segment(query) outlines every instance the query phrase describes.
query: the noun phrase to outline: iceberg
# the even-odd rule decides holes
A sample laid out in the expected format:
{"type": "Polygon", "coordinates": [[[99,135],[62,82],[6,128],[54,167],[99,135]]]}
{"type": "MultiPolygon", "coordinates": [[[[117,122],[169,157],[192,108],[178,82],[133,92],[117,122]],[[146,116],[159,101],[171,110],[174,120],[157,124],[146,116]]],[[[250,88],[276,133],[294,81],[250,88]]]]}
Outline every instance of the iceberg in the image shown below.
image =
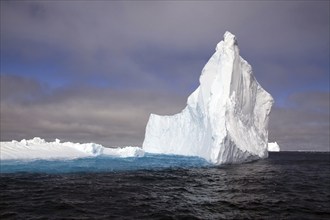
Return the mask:
{"type": "Polygon", "coordinates": [[[135,147],[129,146],[121,148],[106,148],[101,145],[93,143],[84,143],[82,144],[78,143],[66,142],[62,143],[58,138],[53,142],[46,142],[45,140],[38,137],[36,137],[30,140],[26,140],[24,139],[20,141],[0,142],[1,148],[0,160],[35,160],[39,159],[43,160],[66,159],[75,159],[89,157],[105,156],[120,157],[144,157],[144,150],[139,147],[135,147]]]}
{"type": "Polygon", "coordinates": [[[200,84],[198,88],[188,97],[187,105],[180,113],[170,116],[162,116],[151,114],[147,123],[143,148],[146,152],[155,153],[173,154],[191,156],[199,156],[216,165],[223,164],[240,163],[268,157],[268,128],[269,116],[273,102],[273,97],[262,88],[253,75],[251,66],[239,54],[239,50],[236,38],[233,34],[227,31],[224,35],[224,40],[217,44],[216,50],[203,69],[199,80],[200,84]]]}
{"type": "Polygon", "coordinates": [[[272,142],[268,143],[268,151],[271,152],[279,152],[280,150],[280,148],[277,142],[272,142]]]}

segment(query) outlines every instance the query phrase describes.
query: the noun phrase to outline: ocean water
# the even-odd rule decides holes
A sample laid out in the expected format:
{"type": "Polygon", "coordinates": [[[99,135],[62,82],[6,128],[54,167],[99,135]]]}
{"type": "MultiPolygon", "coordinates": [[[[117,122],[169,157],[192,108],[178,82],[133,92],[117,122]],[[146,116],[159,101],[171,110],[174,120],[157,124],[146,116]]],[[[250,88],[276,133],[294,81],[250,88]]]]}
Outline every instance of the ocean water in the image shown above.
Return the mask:
{"type": "Polygon", "coordinates": [[[330,153],[281,152],[269,154],[269,158],[249,163],[236,165],[213,166],[198,157],[184,157],[160,155],[147,155],[142,158],[89,158],[70,161],[5,161],[1,161],[0,198],[0,219],[330,219],[330,153]]]}

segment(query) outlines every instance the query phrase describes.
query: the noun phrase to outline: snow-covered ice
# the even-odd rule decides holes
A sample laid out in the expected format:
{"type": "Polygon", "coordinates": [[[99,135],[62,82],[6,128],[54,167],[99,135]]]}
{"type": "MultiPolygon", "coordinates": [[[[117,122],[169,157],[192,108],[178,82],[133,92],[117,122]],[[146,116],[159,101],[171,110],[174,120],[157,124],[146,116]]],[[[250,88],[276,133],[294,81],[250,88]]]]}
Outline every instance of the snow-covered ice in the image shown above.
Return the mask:
{"type": "Polygon", "coordinates": [[[147,124],[143,148],[146,152],[184,155],[201,157],[214,164],[239,163],[268,157],[268,126],[269,116],[273,102],[272,96],[263,89],[256,80],[252,72],[252,67],[239,54],[239,50],[235,36],[229,32],[224,33],[224,40],[217,44],[216,50],[203,69],[199,80],[201,85],[188,97],[186,108],[181,112],[172,116],[162,116],[151,114],[147,124]]]}
{"type": "Polygon", "coordinates": [[[280,150],[280,148],[277,142],[272,142],[268,143],[268,151],[271,152],[279,152],[280,150]]]}
{"type": "Polygon", "coordinates": [[[108,156],[121,157],[140,157],[144,156],[144,150],[138,147],[132,147],[130,146],[122,148],[106,148],[101,145],[93,143],[82,143],[84,144],[68,142],[61,143],[59,139],[57,139],[53,142],[46,142],[45,140],[38,137],[36,137],[30,140],[26,140],[6,142],[0,142],[1,149],[0,158],[2,160],[29,160],[42,159],[46,160],[55,159],[74,159],[88,157],[95,157],[104,155],[108,156]]]}

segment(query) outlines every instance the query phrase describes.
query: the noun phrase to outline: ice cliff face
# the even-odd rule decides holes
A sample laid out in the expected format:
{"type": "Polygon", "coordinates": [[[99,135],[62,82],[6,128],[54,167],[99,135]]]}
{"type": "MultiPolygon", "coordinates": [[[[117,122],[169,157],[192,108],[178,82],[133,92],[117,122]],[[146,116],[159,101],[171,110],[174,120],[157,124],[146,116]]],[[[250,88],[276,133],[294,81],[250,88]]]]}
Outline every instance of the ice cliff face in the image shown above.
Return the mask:
{"type": "Polygon", "coordinates": [[[239,163],[267,157],[268,153],[267,147],[268,143],[268,127],[269,115],[273,103],[273,99],[270,94],[265,91],[254,78],[251,67],[239,54],[239,50],[235,36],[227,31],[224,35],[224,40],[218,43],[216,47],[216,51],[209,60],[203,69],[199,80],[201,85],[188,97],[186,108],[181,112],[172,116],[162,116],[151,114],[146,129],[145,139],[143,144],[143,148],[146,152],[155,153],[176,154],[194,156],[199,156],[215,164],[239,163]]]}

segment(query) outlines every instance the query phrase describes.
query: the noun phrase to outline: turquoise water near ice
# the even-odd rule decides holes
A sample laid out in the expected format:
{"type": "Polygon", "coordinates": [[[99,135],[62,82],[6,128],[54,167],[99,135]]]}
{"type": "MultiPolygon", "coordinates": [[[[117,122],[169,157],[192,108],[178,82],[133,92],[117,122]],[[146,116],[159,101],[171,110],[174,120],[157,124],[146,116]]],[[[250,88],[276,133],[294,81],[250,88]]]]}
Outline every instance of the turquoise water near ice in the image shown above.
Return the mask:
{"type": "Polygon", "coordinates": [[[173,155],[155,154],[147,154],[143,157],[135,157],[123,158],[106,156],[102,156],[69,160],[13,160],[1,161],[1,166],[0,173],[7,173],[28,172],[37,173],[65,173],[88,172],[109,172],[142,170],[146,169],[151,170],[155,170],[180,167],[183,168],[187,168],[211,166],[206,160],[198,157],[193,157],[173,155]]]}

